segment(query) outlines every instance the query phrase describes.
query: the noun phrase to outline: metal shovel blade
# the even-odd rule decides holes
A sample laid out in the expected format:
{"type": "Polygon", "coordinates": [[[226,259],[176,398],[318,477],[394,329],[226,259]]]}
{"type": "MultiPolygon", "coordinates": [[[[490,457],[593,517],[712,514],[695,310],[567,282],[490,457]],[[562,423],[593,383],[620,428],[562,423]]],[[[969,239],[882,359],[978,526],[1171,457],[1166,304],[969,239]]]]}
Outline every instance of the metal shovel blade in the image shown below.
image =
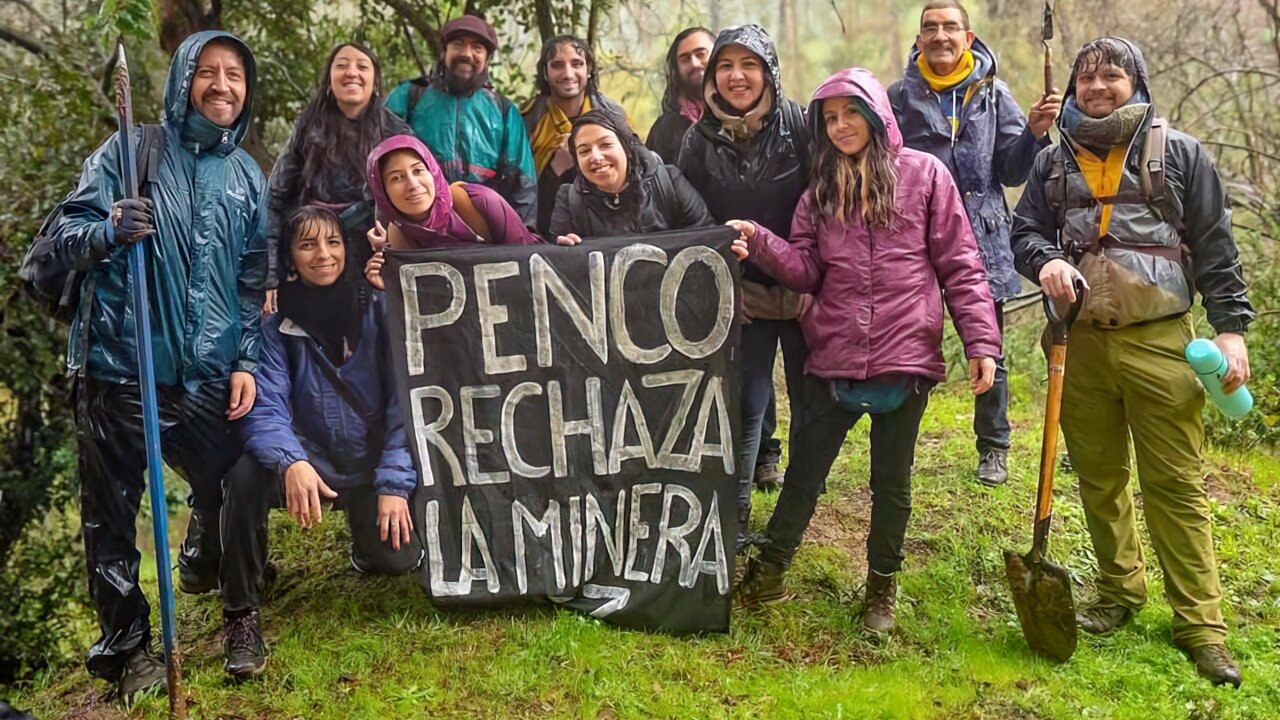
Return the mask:
{"type": "Polygon", "coordinates": [[[1030,552],[1024,556],[1005,550],[1004,555],[1007,581],[1009,585],[1023,634],[1030,648],[1037,654],[1062,662],[1067,661],[1075,651],[1077,644],[1077,629],[1075,619],[1075,609],[1068,572],[1065,568],[1042,559],[1036,560],[1030,552]]]}

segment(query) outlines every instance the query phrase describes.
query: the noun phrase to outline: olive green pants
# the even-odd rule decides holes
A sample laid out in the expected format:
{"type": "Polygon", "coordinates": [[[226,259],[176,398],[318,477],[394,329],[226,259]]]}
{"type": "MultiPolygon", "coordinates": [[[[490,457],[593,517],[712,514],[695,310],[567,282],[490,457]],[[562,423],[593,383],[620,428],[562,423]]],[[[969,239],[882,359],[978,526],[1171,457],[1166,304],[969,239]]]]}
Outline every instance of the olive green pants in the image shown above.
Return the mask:
{"type": "Polygon", "coordinates": [[[1072,464],[1079,475],[1082,501],[1099,569],[1097,584],[1100,604],[1140,609],[1147,600],[1144,554],[1138,537],[1130,469],[1129,441],[1132,437],[1143,512],[1164,576],[1167,599],[1173,610],[1172,634],[1175,644],[1187,648],[1222,642],[1227,632],[1221,611],[1221,592],[1213,546],[1210,505],[1201,471],[1203,389],[1182,355],[1193,334],[1190,314],[1178,318],[1118,329],[1102,329],[1083,321],[1071,329],[1068,345],[1061,425],[1072,464]]]}

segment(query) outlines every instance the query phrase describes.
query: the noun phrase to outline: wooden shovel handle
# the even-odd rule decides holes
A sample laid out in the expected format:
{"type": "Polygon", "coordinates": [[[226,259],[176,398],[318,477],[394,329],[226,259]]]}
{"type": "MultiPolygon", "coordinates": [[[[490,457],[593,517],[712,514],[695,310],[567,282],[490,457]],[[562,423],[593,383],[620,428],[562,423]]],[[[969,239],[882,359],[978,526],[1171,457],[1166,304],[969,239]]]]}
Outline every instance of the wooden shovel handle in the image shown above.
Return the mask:
{"type": "Polygon", "coordinates": [[[1064,381],[1066,344],[1055,344],[1051,346],[1048,367],[1048,386],[1042,442],[1042,450],[1035,513],[1035,527],[1032,551],[1036,556],[1043,556],[1052,514],[1052,492],[1057,456],[1058,432],[1064,381]]]}

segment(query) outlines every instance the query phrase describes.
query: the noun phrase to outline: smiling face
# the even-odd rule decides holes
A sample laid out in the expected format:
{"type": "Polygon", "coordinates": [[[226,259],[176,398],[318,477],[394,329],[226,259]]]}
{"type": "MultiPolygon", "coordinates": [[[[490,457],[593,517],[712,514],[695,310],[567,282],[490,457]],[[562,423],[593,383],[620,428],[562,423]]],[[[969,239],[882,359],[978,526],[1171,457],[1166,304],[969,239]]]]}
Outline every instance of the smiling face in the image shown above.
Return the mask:
{"type": "Polygon", "coordinates": [[[414,151],[405,149],[392,152],[384,159],[381,170],[383,185],[388,198],[397,211],[414,221],[421,220],[427,216],[434,203],[436,194],[435,179],[420,156],[414,151]]]}
{"type": "Polygon", "coordinates": [[[860,113],[850,97],[839,97],[822,100],[822,115],[828,138],[837,149],[846,156],[857,157],[864,151],[870,142],[872,130],[865,117],[860,113]]]}
{"type": "Polygon", "coordinates": [[[560,43],[551,59],[547,62],[547,80],[552,92],[558,99],[569,100],[578,98],[585,92],[589,76],[592,70],[583,53],[571,43],[560,43]]]}
{"type": "Polygon", "coordinates": [[[958,66],[965,51],[969,50],[975,39],[974,34],[969,31],[966,19],[960,10],[952,8],[928,10],[922,13],[920,31],[916,40],[916,47],[924,57],[931,70],[937,75],[948,75],[958,66]]]}
{"type": "Polygon", "coordinates": [[[321,287],[332,285],[340,278],[345,266],[345,245],[340,228],[331,222],[320,220],[312,220],[301,224],[291,241],[291,256],[293,265],[300,279],[307,285],[321,287]]]}
{"type": "Polygon", "coordinates": [[[734,109],[740,112],[746,112],[756,105],[763,93],[765,82],[765,67],[761,58],[741,45],[728,45],[721,50],[715,62],[715,78],[716,90],[720,97],[734,109]]]}
{"type": "Polygon", "coordinates": [[[1135,90],[1133,80],[1123,68],[1107,63],[1094,63],[1086,65],[1079,70],[1075,79],[1075,94],[1077,106],[1087,115],[1093,118],[1104,118],[1129,101],[1135,90]]]}
{"type": "Polygon", "coordinates": [[[607,128],[593,124],[585,124],[578,129],[574,141],[574,152],[579,170],[586,179],[602,191],[609,193],[618,193],[625,187],[628,167],[626,154],[617,135],[607,128]]]}
{"type": "Polygon", "coordinates": [[[705,32],[695,32],[678,44],[676,52],[677,68],[682,85],[682,93],[693,100],[701,97],[701,90],[710,53],[715,39],[705,32]]]}
{"type": "Polygon", "coordinates": [[[221,127],[231,127],[240,116],[247,90],[247,74],[240,53],[231,43],[214,41],[205,46],[199,56],[190,92],[191,105],[209,121],[221,127]]]}
{"type": "Polygon", "coordinates": [[[469,82],[486,69],[489,53],[488,47],[479,36],[468,33],[461,33],[451,38],[445,48],[444,55],[444,65],[448,72],[464,82],[469,82]]]}
{"type": "Polygon", "coordinates": [[[341,48],[333,58],[329,68],[330,82],[330,90],[340,110],[348,117],[356,117],[369,105],[375,86],[375,71],[372,59],[362,51],[353,46],[346,46],[341,48]]]}

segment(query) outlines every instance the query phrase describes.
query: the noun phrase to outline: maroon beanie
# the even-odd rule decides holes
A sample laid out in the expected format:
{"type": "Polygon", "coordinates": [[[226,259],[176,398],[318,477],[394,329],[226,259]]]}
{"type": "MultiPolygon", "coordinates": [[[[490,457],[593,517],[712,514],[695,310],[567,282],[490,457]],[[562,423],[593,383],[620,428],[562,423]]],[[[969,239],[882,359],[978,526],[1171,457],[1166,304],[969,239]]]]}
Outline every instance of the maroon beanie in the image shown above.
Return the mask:
{"type": "Polygon", "coordinates": [[[497,47],[497,38],[494,29],[484,20],[479,17],[471,15],[464,15],[450,21],[443,26],[441,30],[442,45],[446,45],[456,36],[462,34],[469,34],[479,37],[488,47],[490,54],[494,53],[497,47]]]}

